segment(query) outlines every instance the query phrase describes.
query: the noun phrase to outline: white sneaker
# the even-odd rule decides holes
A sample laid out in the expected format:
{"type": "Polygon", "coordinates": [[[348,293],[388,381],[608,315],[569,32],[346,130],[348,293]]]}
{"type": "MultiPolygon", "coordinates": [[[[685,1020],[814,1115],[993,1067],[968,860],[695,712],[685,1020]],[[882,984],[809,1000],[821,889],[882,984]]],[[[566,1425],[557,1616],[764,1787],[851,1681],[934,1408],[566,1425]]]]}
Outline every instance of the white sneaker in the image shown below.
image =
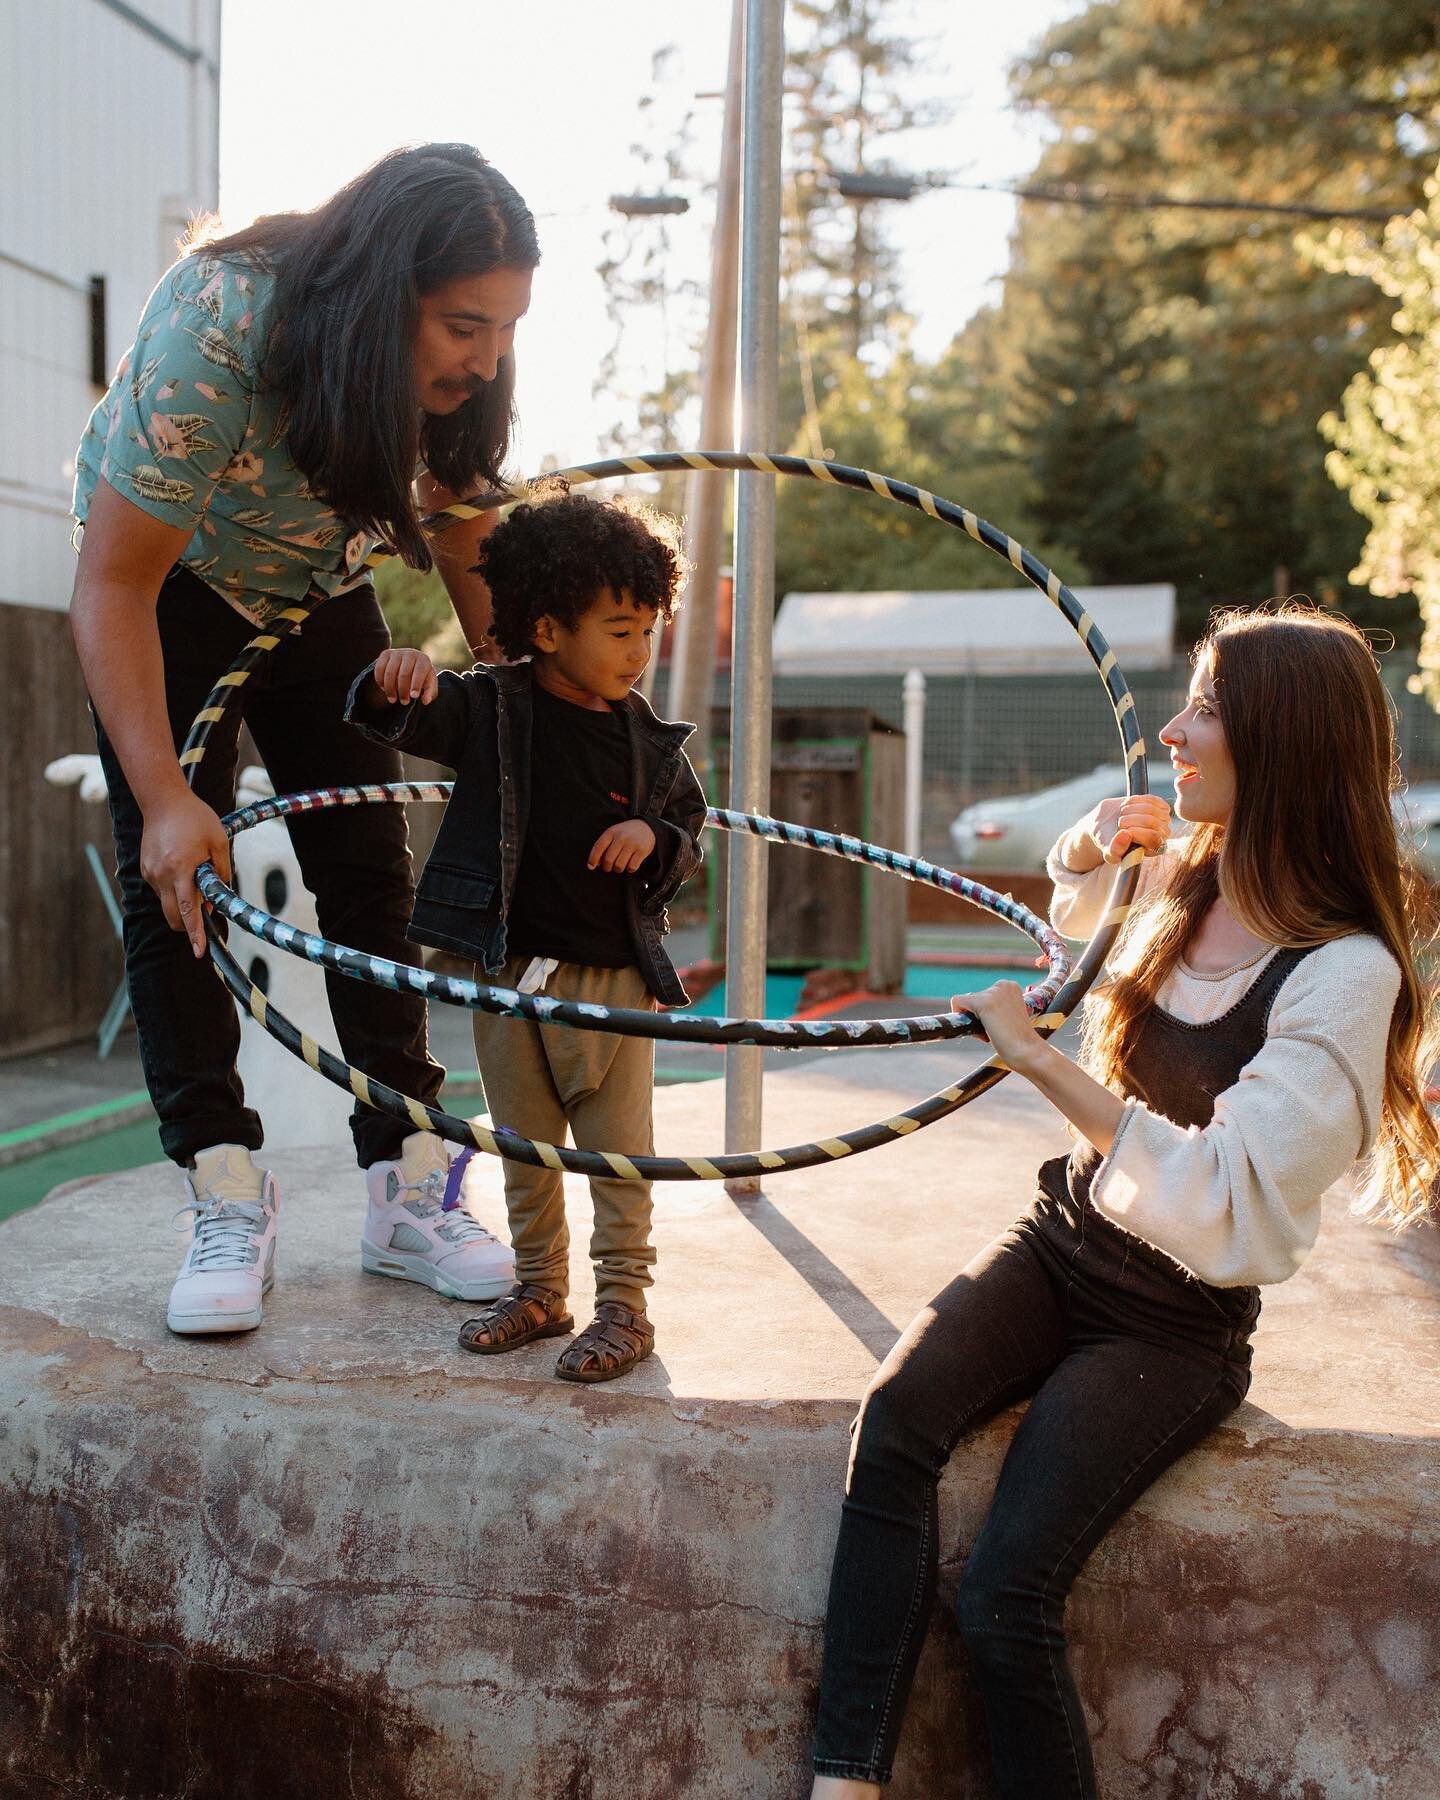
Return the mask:
{"type": "Polygon", "coordinates": [[[255,1167],[247,1148],[224,1143],[197,1153],[194,1170],[184,1175],[189,1198],[179,1212],[193,1214],[193,1236],[170,1296],[166,1318],[170,1331],[186,1335],[245,1331],[261,1324],[263,1295],[272,1287],[279,1193],[273,1174],[255,1167]]]}
{"type": "Polygon", "coordinates": [[[431,1132],[415,1132],[405,1139],[400,1160],[375,1163],[366,1171],[369,1203],[362,1239],[362,1266],[368,1272],[418,1282],[449,1298],[474,1301],[498,1298],[514,1284],[514,1255],[467,1211],[461,1193],[466,1154],[452,1162],[446,1143],[431,1132]]]}

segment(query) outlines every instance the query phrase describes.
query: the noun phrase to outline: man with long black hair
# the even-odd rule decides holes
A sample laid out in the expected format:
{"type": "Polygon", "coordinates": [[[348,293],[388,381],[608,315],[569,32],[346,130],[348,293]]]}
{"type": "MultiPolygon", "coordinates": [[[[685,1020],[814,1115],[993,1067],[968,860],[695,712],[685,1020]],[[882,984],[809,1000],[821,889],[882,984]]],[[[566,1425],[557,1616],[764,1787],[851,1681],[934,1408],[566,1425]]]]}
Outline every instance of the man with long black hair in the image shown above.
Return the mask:
{"type": "MultiPolygon", "coordinates": [[[[198,1333],[253,1329],[272,1278],[279,1191],[252,1159],[264,1137],[235,1070],[240,1028],[233,1003],[204,961],[204,932],[193,872],[207,858],[229,878],[229,846],[218,815],[234,804],[238,722],[208,745],[191,791],[177,753],[209,689],[267,617],[308,595],[325,603],[246,685],[246,719],[278,791],[398,780],[399,758],[341,722],[349,685],[389,642],[365,561],[384,539],[414,568],[439,567],[471,648],[487,653],[490,596],[470,568],[492,515],[427,542],[420,517],[461,494],[501,485],[513,419],[513,339],[540,255],[532,217],[515,189],[469,145],[429,145],[390,154],[311,212],[270,216],[231,236],[192,244],[148,300],[134,342],[79,445],[74,507],[81,537],[71,616],[107,778],[124,907],[126,977],[163,1149],[183,1170],[195,1229],[167,1310],[172,1331],[198,1333]]],[[[358,1106],[351,1127],[367,1178],[366,1262],[459,1299],[488,1299],[509,1287],[513,1259],[463,1208],[442,1208],[448,1163],[441,1140],[358,1106]]],[[[405,939],[413,888],[402,808],[328,809],[286,821],[324,935],[399,961],[414,960],[405,939]]],[[[400,1090],[433,1101],[445,1073],[428,1055],[424,1001],[332,976],[329,1000],[345,1058],[400,1090]]]]}

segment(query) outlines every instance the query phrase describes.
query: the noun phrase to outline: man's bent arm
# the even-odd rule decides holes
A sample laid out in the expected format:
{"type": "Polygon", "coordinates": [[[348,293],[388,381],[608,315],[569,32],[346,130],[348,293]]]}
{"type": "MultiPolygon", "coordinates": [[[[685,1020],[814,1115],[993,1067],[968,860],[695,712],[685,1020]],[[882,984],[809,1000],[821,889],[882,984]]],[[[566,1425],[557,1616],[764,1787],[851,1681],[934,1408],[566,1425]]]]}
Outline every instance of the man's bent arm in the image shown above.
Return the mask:
{"type": "MultiPolygon", "coordinates": [[[[501,661],[500,652],[490,637],[492,605],[489,589],[483,579],[473,571],[481,542],[494,530],[500,516],[498,508],[488,509],[472,520],[451,520],[429,533],[431,550],[472,654],[479,660],[489,662],[501,661]]],[[[449,490],[425,472],[417,480],[417,493],[422,513],[428,515],[465,498],[449,490]]]]}
{"type": "Polygon", "coordinates": [[[190,540],[189,529],[167,525],[127,501],[102,479],[97,483],[86,520],[71,607],[71,627],[89,694],[145,820],[141,865],[173,928],[185,930],[197,955],[204,952],[204,930],[192,874],[207,857],[228,880],[230,867],[228,842],[215,812],[191,793],[180,768],[169,723],[156,607],[160,586],[190,540]]]}

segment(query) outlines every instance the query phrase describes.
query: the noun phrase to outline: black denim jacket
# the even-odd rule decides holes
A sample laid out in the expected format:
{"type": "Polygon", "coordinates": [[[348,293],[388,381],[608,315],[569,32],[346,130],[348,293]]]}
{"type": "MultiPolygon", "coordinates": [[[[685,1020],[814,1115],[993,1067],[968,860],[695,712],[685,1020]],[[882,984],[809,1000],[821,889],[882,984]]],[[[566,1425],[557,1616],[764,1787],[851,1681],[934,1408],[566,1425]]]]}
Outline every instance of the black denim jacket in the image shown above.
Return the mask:
{"type": "MultiPolygon", "coordinates": [[[[371,709],[360,704],[359,694],[373,673],[373,663],[358,675],[347,700],[345,718],[370,738],[454,768],[456,782],[431,854],[418,885],[408,938],[471,958],[493,975],[506,956],[507,915],[525,839],[529,811],[533,665],[505,666],[479,665],[462,675],[442,671],[435,701],[371,709]]],[[[688,997],[663,946],[668,902],[701,864],[706,800],[682,746],[694,727],[660,720],[642,697],[632,692],[622,709],[630,731],[633,809],[655,832],[656,847],[642,874],[616,877],[626,882],[626,909],[637,965],[654,997],[663,1005],[683,1005],[688,997]]]]}

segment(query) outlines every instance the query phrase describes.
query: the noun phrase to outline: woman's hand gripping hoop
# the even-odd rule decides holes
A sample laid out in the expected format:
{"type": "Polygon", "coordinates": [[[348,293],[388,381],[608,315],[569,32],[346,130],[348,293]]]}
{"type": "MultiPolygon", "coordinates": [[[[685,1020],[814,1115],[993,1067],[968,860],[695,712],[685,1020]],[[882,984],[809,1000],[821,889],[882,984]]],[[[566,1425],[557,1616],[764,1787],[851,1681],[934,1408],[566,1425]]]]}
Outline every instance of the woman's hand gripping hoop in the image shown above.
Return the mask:
{"type": "MultiPolygon", "coordinates": [[[[568,1149],[473,1125],[372,1080],[303,1034],[272,1006],[212,934],[209,954],[230,991],[265,1029],[311,1066],[370,1106],[461,1144],[531,1164],[620,1179],[727,1180],[829,1161],[886,1143],[954,1112],[1002,1079],[1007,1070],[995,1059],[900,1115],[824,1141],[778,1150],[712,1157],[666,1157],[568,1149]]],[[[900,1020],[816,1022],[701,1018],[589,1007],[428,974],[300,933],[240,899],[206,863],[196,875],[206,905],[271,943],[347,975],[483,1010],[574,1026],[693,1042],[751,1042],[791,1048],[916,1043],[972,1034],[975,1020],[964,1012],[900,1020]]],[[[617,475],[679,469],[746,469],[809,477],[877,493],[960,529],[1007,560],[1048,598],[1072,625],[1105,684],[1125,751],[1129,794],[1146,793],[1145,753],[1132,698],[1104,636],[1064,583],[1007,535],[952,502],[873,473],[819,460],[745,453],[672,452],[612,459],[561,472],[572,486],[617,475]]],[[[1050,975],[1025,995],[1037,1029],[1050,1033],[1070,1014],[1103,964],[1133,899],[1142,852],[1136,849],[1121,859],[1104,921],[1073,971],[1057,934],[1017,903],[939,867],[857,840],[765,818],[710,809],[709,823],[823,851],[926,882],[979,904],[1030,933],[1050,961],[1050,975]]],[[[248,645],[198,714],[180,761],[189,773],[203,757],[209,731],[233,704],[250,672],[312,609],[288,608],[248,645]]],[[[449,784],[394,784],[278,797],[231,815],[224,821],[231,834],[263,819],[329,805],[444,798],[449,784]]],[[[503,503],[504,496],[490,495],[445,510],[463,519],[503,503]]]]}

